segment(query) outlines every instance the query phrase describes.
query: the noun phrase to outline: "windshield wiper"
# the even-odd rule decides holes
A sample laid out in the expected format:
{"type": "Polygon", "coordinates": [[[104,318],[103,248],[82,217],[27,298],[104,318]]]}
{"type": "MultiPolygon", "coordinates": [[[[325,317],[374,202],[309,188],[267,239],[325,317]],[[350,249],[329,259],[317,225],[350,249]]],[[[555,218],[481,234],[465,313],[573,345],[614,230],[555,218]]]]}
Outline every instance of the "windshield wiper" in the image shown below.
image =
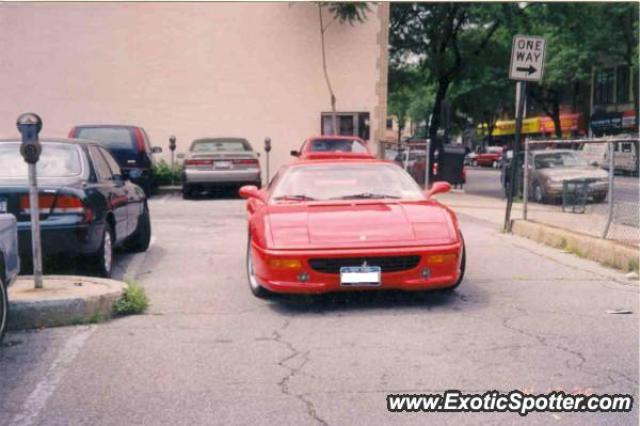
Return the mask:
{"type": "Polygon", "coordinates": [[[337,197],[331,198],[332,199],[386,199],[400,199],[401,197],[393,195],[387,194],[381,194],[366,192],[354,194],[337,197]]]}
{"type": "Polygon", "coordinates": [[[293,195],[286,195],[275,197],[274,200],[279,201],[314,201],[315,199],[311,197],[307,196],[303,194],[297,194],[293,195]]]}

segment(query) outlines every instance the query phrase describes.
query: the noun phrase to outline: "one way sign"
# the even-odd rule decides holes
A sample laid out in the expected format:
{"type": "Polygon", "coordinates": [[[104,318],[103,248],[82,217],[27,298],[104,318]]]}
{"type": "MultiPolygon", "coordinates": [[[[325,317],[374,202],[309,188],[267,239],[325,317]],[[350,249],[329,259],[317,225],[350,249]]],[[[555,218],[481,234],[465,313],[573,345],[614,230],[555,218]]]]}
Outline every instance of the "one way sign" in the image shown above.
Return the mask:
{"type": "Polygon", "coordinates": [[[531,36],[516,35],[513,39],[509,78],[513,80],[534,81],[540,81],[543,75],[545,48],[546,43],[544,38],[531,36]]]}

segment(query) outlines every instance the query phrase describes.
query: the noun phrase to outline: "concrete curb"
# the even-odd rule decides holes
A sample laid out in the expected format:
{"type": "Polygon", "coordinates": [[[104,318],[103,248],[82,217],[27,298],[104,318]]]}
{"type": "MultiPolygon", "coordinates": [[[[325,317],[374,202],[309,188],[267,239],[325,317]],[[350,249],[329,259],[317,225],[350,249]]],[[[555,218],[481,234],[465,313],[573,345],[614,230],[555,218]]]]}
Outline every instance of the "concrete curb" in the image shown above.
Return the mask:
{"type": "Polygon", "coordinates": [[[170,194],[179,193],[183,190],[181,186],[174,185],[176,186],[161,186],[157,188],[154,192],[154,195],[165,195],[170,194]]]}
{"type": "Polygon", "coordinates": [[[597,262],[605,266],[619,269],[625,271],[638,270],[639,251],[631,247],[609,240],[602,239],[531,221],[513,220],[512,233],[560,249],[564,249],[577,255],[597,262]]]}
{"type": "Polygon", "coordinates": [[[113,316],[114,303],[121,295],[126,286],[125,282],[90,277],[68,276],[45,276],[43,290],[34,290],[33,281],[30,277],[20,277],[9,289],[9,313],[8,330],[18,330],[84,324],[94,322],[100,322],[113,316]]]}

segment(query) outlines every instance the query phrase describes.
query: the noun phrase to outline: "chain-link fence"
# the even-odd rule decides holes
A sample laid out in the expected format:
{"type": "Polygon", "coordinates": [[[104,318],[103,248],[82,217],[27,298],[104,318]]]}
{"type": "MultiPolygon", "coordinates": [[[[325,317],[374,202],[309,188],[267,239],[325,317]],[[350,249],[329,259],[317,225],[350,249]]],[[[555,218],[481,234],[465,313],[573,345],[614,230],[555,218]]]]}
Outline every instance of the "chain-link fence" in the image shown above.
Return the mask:
{"type": "MultiPolygon", "coordinates": [[[[519,163],[523,165],[517,182],[523,202],[523,215],[525,219],[547,224],[603,238],[612,239],[636,247],[640,245],[640,218],[638,166],[638,138],[606,137],[608,138],[567,140],[527,140],[519,163]]],[[[502,184],[509,187],[509,181],[502,184]]]]}

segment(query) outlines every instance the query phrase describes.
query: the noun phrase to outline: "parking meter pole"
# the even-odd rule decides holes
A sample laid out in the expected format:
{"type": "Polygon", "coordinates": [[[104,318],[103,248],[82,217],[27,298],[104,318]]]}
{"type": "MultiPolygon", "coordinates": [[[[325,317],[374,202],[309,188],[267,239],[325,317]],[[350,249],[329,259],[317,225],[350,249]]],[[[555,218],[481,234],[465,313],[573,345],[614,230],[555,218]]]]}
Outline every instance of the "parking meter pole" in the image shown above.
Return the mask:
{"type": "Polygon", "coordinates": [[[510,189],[507,199],[507,203],[504,226],[504,230],[511,233],[511,213],[513,201],[516,192],[519,156],[523,115],[524,111],[524,102],[526,94],[526,81],[520,81],[517,83],[518,105],[517,103],[516,122],[515,137],[513,149],[513,155],[510,182],[511,182],[510,189]]]}
{"type": "Polygon", "coordinates": [[[42,258],[40,233],[39,210],[39,197],[37,185],[37,179],[36,164],[28,164],[29,178],[29,188],[30,210],[32,241],[32,249],[33,269],[35,285],[37,289],[43,288],[43,277],[42,258]]]}
{"type": "Polygon", "coordinates": [[[22,141],[20,148],[20,152],[24,160],[28,165],[30,218],[32,238],[32,258],[35,288],[40,290],[43,286],[42,255],[41,247],[39,196],[37,182],[37,175],[36,166],[42,150],[38,137],[38,135],[42,127],[42,121],[38,115],[33,113],[26,113],[19,116],[16,123],[18,131],[21,133],[22,141]]]}
{"type": "Polygon", "coordinates": [[[524,160],[523,183],[523,219],[527,221],[528,207],[528,190],[529,168],[530,154],[529,150],[530,148],[527,140],[525,140],[524,147],[525,151],[524,152],[524,160]]]}
{"type": "Polygon", "coordinates": [[[613,195],[615,167],[614,162],[614,143],[609,141],[608,146],[608,188],[608,215],[607,220],[602,236],[603,239],[607,237],[611,222],[612,222],[613,213],[614,193],[613,195]]]}
{"type": "Polygon", "coordinates": [[[270,178],[270,160],[271,142],[271,138],[267,137],[264,142],[264,148],[266,155],[266,184],[268,185],[270,178]]]}
{"type": "Polygon", "coordinates": [[[169,148],[171,152],[171,184],[172,186],[176,183],[174,183],[175,171],[175,159],[176,141],[176,137],[172,135],[169,139],[169,148]]]}

